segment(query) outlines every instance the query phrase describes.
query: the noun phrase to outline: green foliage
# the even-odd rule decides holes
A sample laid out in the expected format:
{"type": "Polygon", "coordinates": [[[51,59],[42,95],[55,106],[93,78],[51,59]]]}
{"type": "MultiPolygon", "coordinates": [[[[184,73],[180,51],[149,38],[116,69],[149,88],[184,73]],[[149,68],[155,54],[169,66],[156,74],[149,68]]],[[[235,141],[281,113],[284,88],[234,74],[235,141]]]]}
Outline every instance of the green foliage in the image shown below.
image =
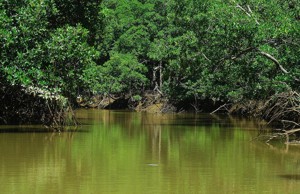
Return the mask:
{"type": "Polygon", "coordinates": [[[54,1],[50,0],[40,1],[31,0],[18,4],[5,1],[0,3],[1,9],[0,15],[1,19],[0,27],[1,45],[1,65],[0,70],[2,73],[11,84],[19,84],[27,87],[32,86],[62,94],[67,97],[73,98],[79,88],[84,87],[82,75],[83,70],[96,65],[95,61],[99,54],[94,48],[87,43],[89,31],[80,25],[72,26],[66,25],[60,28],[51,28],[50,25],[51,18],[56,17],[59,12],[54,1]]]}
{"type": "Polygon", "coordinates": [[[124,93],[122,94],[131,93],[129,94],[136,93],[140,93],[139,89],[143,87],[147,83],[147,79],[144,74],[147,70],[143,64],[139,63],[136,57],[130,54],[112,53],[109,61],[108,61],[101,66],[98,66],[93,69],[92,68],[85,71],[84,77],[87,77],[86,82],[87,80],[88,85],[92,85],[93,91],[98,93],[105,94],[117,94],[124,93]]]}
{"type": "Polygon", "coordinates": [[[91,68],[96,65],[94,60],[98,57],[99,53],[92,47],[87,44],[88,34],[88,30],[79,25],[80,26],[75,27],[67,26],[63,28],[59,28],[54,31],[51,35],[50,40],[45,42],[46,53],[47,53],[45,64],[49,63],[46,70],[50,77],[53,77],[51,84],[55,87],[59,87],[68,95],[76,95],[74,93],[78,88],[83,87],[89,89],[89,86],[84,84],[85,79],[82,75],[84,70],[91,68]]]}
{"type": "Polygon", "coordinates": [[[176,19],[172,22],[176,27],[176,33],[171,33],[172,40],[176,40],[177,57],[167,59],[167,75],[171,75],[168,84],[168,92],[172,98],[207,98],[217,100],[226,100],[235,101],[247,98],[264,98],[275,93],[290,89],[298,90],[299,80],[297,83],[299,59],[296,53],[299,52],[299,11],[293,5],[279,1],[273,1],[271,2],[262,0],[260,1],[226,1],[204,2],[199,5],[196,1],[175,1],[172,8],[183,7],[187,9],[179,9],[174,14],[176,19]],[[278,61],[281,66],[288,70],[289,73],[284,73],[274,61],[262,54],[262,52],[268,53],[278,61]]]}
{"type": "Polygon", "coordinates": [[[290,90],[299,90],[300,22],[300,11],[297,0],[288,1],[246,0],[215,1],[203,0],[130,0],[90,0],[86,1],[60,0],[30,0],[12,1],[0,0],[0,33],[1,61],[0,72],[10,84],[21,84],[55,91],[71,99],[81,90],[104,94],[139,94],[146,89],[154,89],[158,85],[165,96],[175,101],[205,99],[217,101],[239,101],[243,99],[262,99],[279,92],[290,90]]]}

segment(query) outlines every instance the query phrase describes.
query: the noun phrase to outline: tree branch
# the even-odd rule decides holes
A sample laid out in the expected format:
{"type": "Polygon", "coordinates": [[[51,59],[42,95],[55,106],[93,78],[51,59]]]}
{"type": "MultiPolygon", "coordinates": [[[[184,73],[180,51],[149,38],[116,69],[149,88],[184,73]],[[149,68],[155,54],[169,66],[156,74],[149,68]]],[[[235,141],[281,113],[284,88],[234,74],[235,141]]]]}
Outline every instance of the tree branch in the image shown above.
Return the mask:
{"type": "Polygon", "coordinates": [[[249,47],[247,48],[246,49],[241,51],[234,56],[231,57],[232,60],[234,60],[242,56],[243,55],[248,53],[256,49],[253,47],[249,47]]]}
{"type": "Polygon", "coordinates": [[[241,7],[238,3],[236,7],[240,9],[250,17],[251,17],[251,13],[250,15],[243,7],[241,7]]]}
{"type": "Polygon", "coordinates": [[[286,74],[290,73],[279,63],[279,62],[276,58],[269,54],[265,52],[261,51],[260,50],[260,54],[264,56],[274,62],[280,69],[280,70],[286,74]]]}
{"type": "Polygon", "coordinates": [[[201,53],[202,55],[207,61],[211,62],[211,60],[203,53],[201,53]]]}
{"type": "Polygon", "coordinates": [[[252,14],[253,13],[249,5],[247,5],[248,11],[252,14]]]}
{"type": "Polygon", "coordinates": [[[252,18],[254,18],[255,21],[257,25],[261,25],[260,24],[257,19],[252,16],[252,12],[253,14],[252,10],[251,10],[249,5],[247,5],[247,7],[249,11],[249,12],[243,8],[243,7],[238,4],[235,6],[240,9],[247,15],[252,18]]]}

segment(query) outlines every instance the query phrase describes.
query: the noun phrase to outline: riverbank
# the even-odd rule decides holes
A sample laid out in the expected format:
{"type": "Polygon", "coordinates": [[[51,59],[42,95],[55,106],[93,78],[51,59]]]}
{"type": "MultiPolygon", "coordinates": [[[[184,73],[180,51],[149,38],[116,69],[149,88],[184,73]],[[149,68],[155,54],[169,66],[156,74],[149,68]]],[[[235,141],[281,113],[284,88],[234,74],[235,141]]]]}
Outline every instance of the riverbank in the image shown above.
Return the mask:
{"type": "MultiPolygon", "coordinates": [[[[125,95],[121,96],[111,95],[106,95],[78,96],[76,100],[77,102],[77,107],[108,109],[127,109],[139,112],[144,112],[160,114],[167,113],[194,112],[204,112],[214,114],[226,114],[257,118],[266,121],[269,125],[282,130],[294,130],[300,127],[300,94],[295,91],[286,92],[273,95],[264,100],[245,100],[237,102],[217,102],[210,100],[178,101],[170,100],[157,91],[146,91],[140,96],[135,96],[125,95]]],[[[17,123],[36,123],[54,127],[65,125],[71,112],[71,116],[74,123],[77,122],[72,112],[72,108],[76,108],[76,105],[71,105],[66,98],[61,96],[39,88],[21,86],[17,85],[1,84],[1,104],[0,123],[4,124],[17,123]]]]}
{"type": "Polygon", "coordinates": [[[292,129],[296,128],[300,126],[300,94],[294,91],[289,91],[291,92],[280,93],[272,96],[265,100],[256,101],[252,100],[242,102],[237,104],[233,104],[228,111],[231,114],[235,114],[254,117],[259,118],[266,120],[270,124],[272,124],[280,127],[283,129],[292,129]]]}
{"type": "Polygon", "coordinates": [[[188,101],[175,103],[170,100],[165,98],[160,93],[148,92],[144,93],[139,100],[135,100],[129,97],[123,97],[123,98],[96,96],[81,98],[78,102],[79,106],[92,108],[113,109],[129,109],[140,112],[157,113],[169,113],[192,112],[209,112],[212,114],[226,114],[257,118],[264,120],[269,124],[280,128],[284,130],[296,128],[300,126],[300,94],[294,91],[293,91],[276,94],[264,100],[245,100],[237,102],[229,102],[225,103],[208,100],[198,100],[197,103],[188,101]]]}
{"type": "Polygon", "coordinates": [[[0,84],[0,124],[10,125],[11,124],[41,124],[45,126],[49,127],[54,130],[60,131],[64,126],[69,125],[76,125],[76,119],[72,110],[72,107],[68,101],[68,99],[54,92],[36,87],[28,87],[21,85],[14,85],[6,83],[3,80],[0,84]]]}

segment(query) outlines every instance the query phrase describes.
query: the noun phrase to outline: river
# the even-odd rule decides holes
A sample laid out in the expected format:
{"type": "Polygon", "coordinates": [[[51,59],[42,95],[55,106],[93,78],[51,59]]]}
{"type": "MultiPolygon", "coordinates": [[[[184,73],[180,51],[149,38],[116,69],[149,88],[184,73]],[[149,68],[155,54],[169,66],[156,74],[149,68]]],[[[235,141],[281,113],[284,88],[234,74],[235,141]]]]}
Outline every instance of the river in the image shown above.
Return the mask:
{"type": "Polygon", "coordinates": [[[146,194],[185,194],[202,193],[206,194],[215,193],[273,193],[300,193],[300,146],[288,146],[282,143],[267,144],[263,142],[255,140],[262,125],[256,121],[225,116],[216,116],[205,114],[166,114],[162,115],[121,111],[115,111],[82,109],[75,112],[81,125],[76,132],[53,133],[44,131],[38,126],[0,126],[0,192],[4,194],[50,193],[57,194],[107,194],[111,193],[146,194]]]}

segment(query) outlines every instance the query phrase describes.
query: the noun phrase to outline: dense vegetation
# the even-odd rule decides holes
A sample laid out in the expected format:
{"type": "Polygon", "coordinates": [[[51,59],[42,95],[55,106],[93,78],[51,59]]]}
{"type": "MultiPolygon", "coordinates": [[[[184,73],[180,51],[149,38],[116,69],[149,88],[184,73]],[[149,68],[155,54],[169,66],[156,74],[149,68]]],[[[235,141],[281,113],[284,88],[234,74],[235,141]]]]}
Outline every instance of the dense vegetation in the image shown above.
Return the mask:
{"type": "MultiPolygon", "coordinates": [[[[299,0],[224,0],[194,0],[80,0],[0,0],[0,19],[1,95],[5,94],[6,89],[16,85],[26,88],[33,87],[46,91],[55,96],[60,95],[72,101],[83,92],[98,94],[130,95],[138,100],[143,91],[156,89],[174,103],[185,101],[192,102],[196,105],[198,100],[236,102],[248,99],[265,99],[275,94],[290,91],[299,91],[300,79],[300,11],[299,0]]],[[[1,106],[6,103],[2,97],[1,106]]],[[[46,98],[43,91],[41,97],[46,98]]]]}

